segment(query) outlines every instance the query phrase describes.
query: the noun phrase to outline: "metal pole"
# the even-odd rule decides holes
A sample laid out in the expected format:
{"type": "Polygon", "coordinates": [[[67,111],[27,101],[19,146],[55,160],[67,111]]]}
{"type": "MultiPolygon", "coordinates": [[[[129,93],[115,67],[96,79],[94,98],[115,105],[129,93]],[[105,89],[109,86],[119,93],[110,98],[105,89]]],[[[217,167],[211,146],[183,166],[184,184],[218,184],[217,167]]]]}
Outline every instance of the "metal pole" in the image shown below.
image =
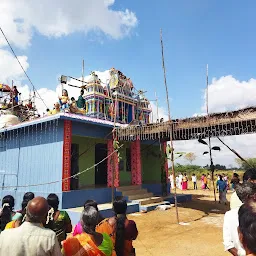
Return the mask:
{"type": "Polygon", "coordinates": [[[156,102],[157,114],[157,118],[159,122],[159,112],[158,101],[158,97],[156,92],[155,91],[156,102]]]}
{"type": "MultiPolygon", "coordinates": [[[[175,178],[175,174],[174,159],[174,155],[173,140],[172,136],[173,136],[171,115],[170,112],[170,105],[169,100],[167,83],[166,78],[166,72],[164,58],[164,52],[162,36],[162,30],[161,28],[160,33],[161,48],[162,54],[162,65],[164,76],[164,82],[166,93],[167,104],[168,110],[168,119],[170,126],[170,142],[172,150],[171,155],[171,159],[172,173],[174,180],[175,178]]],[[[177,202],[176,181],[175,183],[174,181],[174,196],[175,202],[176,216],[177,222],[179,225],[179,218],[177,202]]]]}
{"type": "Polygon", "coordinates": [[[208,140],[210,160],[210,165],[212,180],[213,189],[214,193],[214,198],[215,202],[217,201],[216,198],[216,193],[214,179],[214,168],[212,156],[211,139],[210,123],[209,108],[209,104],[208,87],[209,87],[208,82],[208,65],[207,63],[206,70],[206,108],[207,112],[208,126],[208,140]]]}
{"type": "Polygon", "coordinates": [[[83,58],[82,65],[82,87],[84,84],[84,60],[83,58]]]}

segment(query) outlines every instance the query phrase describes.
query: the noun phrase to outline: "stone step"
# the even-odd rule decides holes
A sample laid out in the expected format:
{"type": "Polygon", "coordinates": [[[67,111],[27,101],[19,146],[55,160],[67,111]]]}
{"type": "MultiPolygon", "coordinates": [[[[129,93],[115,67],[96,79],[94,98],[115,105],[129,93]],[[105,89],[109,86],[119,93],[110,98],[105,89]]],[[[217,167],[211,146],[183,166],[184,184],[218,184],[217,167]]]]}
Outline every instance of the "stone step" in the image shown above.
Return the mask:
{"type": "Polygon", "coordinates": [[[144,193],[146,194],[141,194],[131,195],[127,198],[130,200],[142,199],[147,198],[153,197],[153,193],[144,193]]]}
{"type": "Polygon", "coordinates": [[[159,203],[163,202],[163,198],[161,197],[149,197],[151,198],[147,198],[135,200],[135,201],[140,203],[140,205],[145,205],[159,203]]]}
{"type": "Polygon", "coordinates": [[[149,192],[145,189],[141,189],[139,190],[132,190],[122,191],[122,194],[125,196],[136,195],[139,194],[137,195],[141,194],[145,194],[149,192]]]}
{"type": "Polygon", "coordinates": [[[141,189],[141,185],[133,185],[129,186],[122,186],[117,188],[117,191],[124,192],[122,191],[136,190],[140,190],[141,189]]]}

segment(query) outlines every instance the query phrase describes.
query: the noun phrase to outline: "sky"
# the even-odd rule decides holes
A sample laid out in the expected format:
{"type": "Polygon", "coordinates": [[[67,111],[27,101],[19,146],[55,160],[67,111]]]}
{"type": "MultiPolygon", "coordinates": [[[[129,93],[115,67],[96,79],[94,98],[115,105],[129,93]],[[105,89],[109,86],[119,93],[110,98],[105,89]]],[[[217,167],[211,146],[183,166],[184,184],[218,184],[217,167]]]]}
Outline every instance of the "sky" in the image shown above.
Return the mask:
{"type": "MultiPolygon", "coordinates": [[[[147,97],[151,100],[155,99],[156,92],[159,99],[160,114],[166,119],[167,108],[161,59],[160,31],[162,27],[167,78],[172,117],[179,118],[205,113],[206,64],[209,64],[209,106],[210,112],[219,112],[238,109],[255,105],[256,97],[256,76],[255,72],[256,50],[254,27],[254,11],[256,7],[256,2],[250,0],[243,2],[237,0],[213,1],[195,0],[191,1],[183,0],[176,1],[164,0],[159,1],[133,0],[126,1],[116,0],[72,0],[72,6],[70,0],[0,0],[0,6],[1,16],[0,25],[8,38],[20,60],[47,106],[51,108],[56,100],[60,89],[58,79],[62,74],[77,77],[81,77],[82,61],[85,60],[85,75],[94,70],[102,72],[113,67],[118,69],[131,78],[136,88],[147,91],[147,97]]],[[[22,92],[22,97],[26,97],[31,87],[10,51],[2,35],[0,35],[0,82],[9,83],[13,80],[19,85],[22,92]]],[[[224,140],[245,157],[251,157],[255,155],[254,143],[255,135],[229,137],[224,140]]],[[[189,142],[175,142],[175,148],[180,151],[193,152],[197,155],[196,163],[201,165],[209,163],[207,156],[202,156],[202,146],[195,141],[189,142]]],[[[216,152],[215,161],[221,164],[234,165],[234,155],[223,148],[221,152],[216,152]]],[[[37,99],[37,105],[40,110],[45,109],[44,103],[37,99]]],[[[156,113],[156,106],[152,102],[152,108],[156,113]]],[[[184,158],[179,160],[184,163],[184,158]]]]}

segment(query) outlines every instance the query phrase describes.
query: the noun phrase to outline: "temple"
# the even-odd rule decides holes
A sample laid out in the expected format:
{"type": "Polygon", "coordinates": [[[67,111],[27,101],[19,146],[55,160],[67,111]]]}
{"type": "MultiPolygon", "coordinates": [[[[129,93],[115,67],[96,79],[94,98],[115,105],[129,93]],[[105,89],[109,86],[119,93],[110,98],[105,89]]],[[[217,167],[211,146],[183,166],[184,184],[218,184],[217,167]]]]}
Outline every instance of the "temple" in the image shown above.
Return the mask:
{"type": "MultiPolygon", "coordinates": [[[[115,69],[110,69],[108,80],[102,81],[94,71],[87,79],[79,81],[79,86],[70,84],[66,76],[61,76],[62,93],[56,101],[52,110],[48,109],[46,113],[39,118],[35,118],[28,121],[7,125],[0,130],[0,181],[2,185],[1,195],[14,194],[17,199],[18,206],[25,191],[33,191],[37,195],[47,196],[50,192],[58,194],[62,208],[72,208],[82,206],[86,199],[93,199],[101,204],[111,202],[113,194],[127,196],[130,211],[138,211],[147,206],[151,207],[171,201],[173,197],[169,195],[170,190],[168,180],[168,165],[166,155],[166,142],[155,139],[144,140],[137,136],[130,136],[130,141],[118,141],[116,132],[120,128],[132,126],[142,126],[149,123],[151,111],[149,102],[141,90],[136,90],[130,78],[126,77],[123,73],[115,69]],[[72,86],[78,87],[78,95],[69,96],[72,86]]],[[[182,201],[188,198],[180,196],[182,201]]]]}

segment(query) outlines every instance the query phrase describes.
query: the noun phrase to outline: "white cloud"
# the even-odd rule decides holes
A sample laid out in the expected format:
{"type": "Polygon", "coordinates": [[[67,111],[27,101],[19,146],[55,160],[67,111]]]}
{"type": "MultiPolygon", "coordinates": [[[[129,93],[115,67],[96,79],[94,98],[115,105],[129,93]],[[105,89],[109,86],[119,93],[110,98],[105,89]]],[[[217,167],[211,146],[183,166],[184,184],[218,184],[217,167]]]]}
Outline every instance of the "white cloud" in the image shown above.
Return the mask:
{"type": "MultiPolygon", "coordinates": [[[[228,76],[224,76],[218,79],[214,78],[209,86],[209,113],[218,112],[223,112],[235,110],[251,106],[255,106],[256,98],[256,79],[251,78],[249,81],[239,81],[230,75],[228,76]]],[[[256,138],[256,134],[249,135],[245,135],[226,137],[223,139],[228,145],[239,153],[245,158],[255,157],[256,155],[255,142],[256,138]]],[[[198,156],[194,164],[204,165],[209,164],[209,155],[202,155],[203,151],[207,151],[207,147],[195,141],[175,141],[174,144],[177,151],[193,152],[198,156]]],[[[224,164],[228,166],[229,164],[236,165],[234,159],[237,157],[217,140],[213,138],[212,141],[212,145],[216,145],[221,146],[222,152],[213,152],[214,163],[224,164]]],[[[205,115],[206,109],[206,92],[203,92],[203,98],[202,113],[193,114],[196,116],[205,115]]],[[[187,163],[184,159],[180,158],[178,161],[181,163],[187,163]]]]}
{"type": "MultiPolygon", "coordinates": [[[[7,83],[11,84],[11,79],[15,80],[19,80],[23,78],[24,78],[24,74],[17,61],[10,52],[3,50],[0,49],[0,83],[7,83]]],[[[18,56],[19,59],[25,70],[27,70],[29,66],[26,56],[18,56]]]]}
{"type": "MultiPolygon", "coordinates": [[[[237,151],[242,157],[247,158],[255,157],[256,153],[255,146],[256,134],[249,135],[230,136],[221,138],[229,147],[237,151]]],[[[203,151],[208,151],[208,146],[201,144],[196,140],[191,141],[174,141],[174,147],[176,152],[181,151],[187,152],[191,152],[195,153],[197,157],[193,164],[197,164],[202,166],[209,165],[210,161],[209,158],[209,154],[203,155],[203,151]]],[[[222,151],[213,151],[213,160],[214,164],[223,164],[227,166],[231,165],[233,166],[237,166],[234,159],[238,157],[224,146],[220,141],[215,138],[214,137],[211,141],[212,146],[220,146],[222,151]]],[[[177,160],[177,163],[188,164],[182,157],[177,160]]]]}
{"type": "Polygon", "coordinates": [[[153,101],[150,102],[152,112],[151,117],[151,121],[156,122],[157,119],[161,120],[159,119],[163,118],[165,122],[166,121],[168,120],[168,116],[166,112],[166,109],[164,107],[160,106],[157,107],[156,103],[153,101]]]}
{"type": "MultiPolygon", "coordinates": [[[[208,91],[209,99],[209,112],[223,112],[235,110],[243,108],[250,106],[255,106],[256,98],[256,79],[251,78],[250,80],[246,81],[240,81],[234,78],[234,77],[230,75],[228,76],[224,76],[218,79],[214,78],[209,86],[209,93],[208,91]]],[[[206,110],[206,103],[202,107],[202,111],[205,112],[206,110]]],[[[205,100],[206,94],[204,94],[204,102],[205,100]]]]}
{"type": "MultiPolygon", "coordinates": [[[[115,39],[119,39],[128,35],[138,22],[135,13],[127,9],[123,10],[114,10],[110,7],[116,2],[113,0],[73,0],[72,3],[68,0],[44,0],[43,2],[39,0],[0,0],[1,20],[1,25],[8,38],[13,45],[20,47],[27,47],[30,43],[34,30],[47,37],[57,37],[66,36],[76,32],[84,32],[85,34],[91,31],[100,31],[106,35],[115,39]]],[[[0,36],[0,46],[6,45],[5,40],[0,36]]]]}

